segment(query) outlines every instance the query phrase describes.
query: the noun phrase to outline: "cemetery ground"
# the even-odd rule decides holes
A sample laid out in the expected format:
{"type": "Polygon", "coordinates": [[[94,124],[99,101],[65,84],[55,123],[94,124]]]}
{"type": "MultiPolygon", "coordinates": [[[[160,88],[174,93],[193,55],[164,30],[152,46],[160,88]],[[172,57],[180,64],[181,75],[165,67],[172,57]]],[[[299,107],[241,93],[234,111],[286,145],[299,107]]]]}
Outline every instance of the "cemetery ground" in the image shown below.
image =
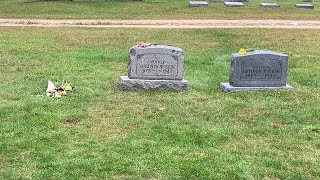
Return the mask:
{"type": "Polygon", "coordinates": [[[1,0],[0,5],[0,18],[28,18],[69,19],[289,19],[302,20],[319,19],[320,7],[320,0],[313,0],[312,4],[316,7],[312,10],[308,9],[299,9],[294,7],[294,4],[302,3],[302,0],[251,0],[245,3],[245,7],[235,8],[226,8],[223,3],[209,3],[209,6],[204,8],[188,8],[188,0],[145,0],[142,2],[117,2],[116,0],[107,2],[103,1],[99,2],[69,1],[53,1],[21,0],[1,0]],[[275,2],[279,4],[281,8],[261,8],[259,4],[263,2],[275,2]]]}
{"type": "Polygon", "coordinates": [[[110,29],[96,28],[68,28],[0,27],[0,150],[0,179],[264,179],[320,179],[320,173],[320,69],[319,30],[287,29],[143,29],[133,28],[110,29]],[[152,43],[169,44],[182,48],[185,55],[184,78],[189,81],[189,89],[185,91],[120,91],[117,86],[119,76],[127,73],[128,49],[142,39],[152,43]],[[230,56],[241,48],[250,48],[265,49],[281,52],[289,56],[288,83],[294,87],[294,91],[281,91],[224,93],[219,89],[220,82],[228,82],[229,74],[230,56]],[[60,99],[55,100],[44,95],[48,79],[55,82],[70,81],[75,87],[75,91],[60,99]]]}

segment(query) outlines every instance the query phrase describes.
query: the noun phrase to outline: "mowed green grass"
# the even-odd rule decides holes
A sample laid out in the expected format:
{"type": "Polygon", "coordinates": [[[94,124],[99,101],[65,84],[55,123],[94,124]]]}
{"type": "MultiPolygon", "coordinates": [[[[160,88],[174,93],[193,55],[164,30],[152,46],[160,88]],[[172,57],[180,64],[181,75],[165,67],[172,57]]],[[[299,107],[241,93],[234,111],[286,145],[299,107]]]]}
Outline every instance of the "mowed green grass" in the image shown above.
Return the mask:
{"type": "Polygon", "coordinates": [[[0,18],[46,18],[53,19],[57,18],[68,19],[271,19],[314,20],[319,20],[320,8],[320,0],[315,0],[311,3],[316,7],[312,10],[308,9],[300,9],[294,8],[294,4],[302,3],[302,0],[251,0],[246,3],[244,7],[227,8],[221,3],[209,3],[209,6],[205,8],[188,8],[189,0],[145,0],[142,2],[131,2],[103,1],[98,2],[86,1],[67,1],[41,2],[34,0],[0,0],[0,18]],[[277,3],[282,7],[275,9],[263,8],[259,7],[261,2],[272,2],[277,3]]]}
{"type": "Polygon", "coordinates": [[[229,179],[320,179],[320,71],[319,30],[249,29],[196,29],[192,30],[174,29],[144,29],[30,28],[0,27],[0,179],[229,179]],[[128,49],[141,40],[162,44],[169,44],[185,49],[185,79],[189,81],[189,90],[180,92],[170,91],[120,91],[117,86],[119,76],[127,74],[127,63],[128,49]],[[254,48],[274,50],[289,55],[288,83],[294,87],[294,91],[288,91],[225,93],[220,91],[219,84],[228,81],[231,54],[240,48],[254,48]],[[58,83],[63,80],[71,81],[75,87],[75,92],[57,100],[44,96],[48,79],[58,83]]]}

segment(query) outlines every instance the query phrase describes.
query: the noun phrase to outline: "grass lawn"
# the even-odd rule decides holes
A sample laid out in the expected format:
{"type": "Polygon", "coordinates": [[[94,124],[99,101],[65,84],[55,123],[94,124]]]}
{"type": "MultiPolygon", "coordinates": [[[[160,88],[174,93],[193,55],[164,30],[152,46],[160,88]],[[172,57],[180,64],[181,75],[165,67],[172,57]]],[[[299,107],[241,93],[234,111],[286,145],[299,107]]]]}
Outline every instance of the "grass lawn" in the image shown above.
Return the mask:
{"type": "Polygon", "coordinates": [[[188,8],[188,0],[145,0],[142,2],[117,2],[113,1],[95,2],[80,2],[66,1],[44,2],[38,2],[35,0],[0,0],[0,18],[47,18],[52,19],[56,18],[69,19],[137,19],[287,19],[298,20],[307,19],[319,20],[320,8],[320,1],[316,0],[312,3],[315,7],[315,10],[293,8],[295,3],[302,3],[302,0],[251,0],[245,4],[245,7],[237,8],[228,8],[223,5],[223,3],[209,3],[209,6],[205,8],[188,8]],[[277,9],[260,8],[260,2],[277,2],[281,7],[277,9]]]}
{"type": "Polygon", "coordinates": [[[0,27],[0,175],[0,179],[243,179],[320,179],[320,55],[319,44],[320,34],[318,30],[242,29],[196,29],[192,30],[176,29],[172,30],[154,29],[30,28],[0,27]],[[128,49],[140,40],[177,46],[185,50],[185,79],[189,81],[190,86],[188,91],[177,92],[171,91],[120,91],[117,87],[119,75],[127,75],[127,63],[128,49]],[[294,91],[224,93],[219,90],[219,83],[228,81],[231,52],[237,52],[240,47],[275,50],[289,55],[289,68],[288,83],[295,87],[294,91]],[[44,96],[45,90],[49,79],[56,82],[64,80],[71,81],[76,89],[74,93],[57,100],[44,96]]]}

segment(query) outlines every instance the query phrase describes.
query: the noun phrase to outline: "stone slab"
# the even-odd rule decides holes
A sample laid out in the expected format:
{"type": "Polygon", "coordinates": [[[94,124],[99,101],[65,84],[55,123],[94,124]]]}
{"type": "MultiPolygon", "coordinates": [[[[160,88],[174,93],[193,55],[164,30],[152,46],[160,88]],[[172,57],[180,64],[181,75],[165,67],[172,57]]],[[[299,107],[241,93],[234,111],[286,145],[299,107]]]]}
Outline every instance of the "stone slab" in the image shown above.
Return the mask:
{"type": "Polygon", "coordinates": [[[151,45],[146,47],[135,46],[130,48],[129,52],[128,63],[128,75],[130,79],[139,79],[160,80],[182,80],[184,71],[183,64],[184,66],[184,55],[183,50],[177,47],[164,45],[151,45]]]}
{"type": "Polygon", "coordinates": [[[176,90],[186,90],[188,87],[188,81],[184,80],[185,79],[179,80],[151,80],[135,79],[131,79],[127,76],[120,76],[119,83],[119,85],[120,89],[124,90],[135,89],[152,89],[163,90],[167,89],[176,90]]]}
{"type": "Polygon", "coordinates": [[[298,8],[312,9],[314,9],[314,6],[310,4],[295,4],[295,7],[298,8]]]}
{"type": "Polygon", "coordinates": [[[241,2],[224,2],[224,5],[227,7],[240,7],[245,5],[241,2]]]}
{"type": "Polygon", "coordinates": [[[231,58],[230,73],[229,83],[233,86],[238,87],[280,87],[286,85],[287,78],[288,60],[288,56],[284,54],[266,50],[258,50],[242,55],[237,53],[233,54],[231,58]]]}
{"type": "Polygon", "coordinates": [[[281,6],[276,3],[260,3],[260,7],[271,8],[277,8],[281,6]]]}
{"type": "Polygon", "coordinates": [[[295,89],[291,86],[287,84],[285,86],[277,87],[235,87],[231,85],[229,84],[231,83],[221,83],[220,87],[222,91],[227,92],[231,92],[248,91],[263,91],[280,90],[292,90],[295,89]]]}
{"type": "Polygon", "coordinates": [[[204,7],[208,6],[208,3],[204,1],[190,1],[189,3],[189,7],[204,7]]]}
{"type": "Polygon", "coordinates": [[[250,0],[209,0],[209,2],[247,2],[250,0]]]}

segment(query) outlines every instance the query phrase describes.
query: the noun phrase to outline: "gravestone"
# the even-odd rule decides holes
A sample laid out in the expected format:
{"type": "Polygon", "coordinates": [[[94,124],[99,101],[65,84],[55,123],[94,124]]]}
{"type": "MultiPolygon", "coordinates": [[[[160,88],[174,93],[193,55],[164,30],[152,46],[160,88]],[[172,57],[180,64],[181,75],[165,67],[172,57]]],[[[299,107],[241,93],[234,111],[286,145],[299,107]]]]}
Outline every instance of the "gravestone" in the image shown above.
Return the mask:
{"type": "Polygon", "coordinates": [[[184,54],[182,49],[176,47],[163,45],[151,45],[146,47],[136,46],[132,47],[129,51],[128,64],[128,76],[120,76],[119,85],[121,89],[169,89],[180,90],[187,89],[188,85],[187,81],[183,79],[184,69],[184,54]]]}
{"type": "Polygon", "coordinates": [[[260,3],[260,7],[273,8],[277,8],[281,6],[276,3],[260,3]]]}
{"type": "Polygon", "coordinates": [[[247,2],[250,0],[209,0],[209,2],[247,2]]]}
{"type": "Polygon", "coordinates": [[[295,7],[298,8],[312,9],[314,9],[314,6],[310,4],[295,4],[295,7]]]}
{"type": "Polygon", "coordinates": [[[224,2],[224,5],[227,7],[239,7],[245,5],[241,2],[224,2]]]}
{"type": "Polygon", "coordinates": [[[253,52],[252,52],[245,55],[241,55],[237,53],[232,55],[231,63],[230,68],[230,72],[229,83],[221,83],[220,87],[224,91],[230,92],[241,91],[269,90],[289,90],[293,89],[291,86],[286,84],[287,80],[288,59],[287,55],[270,51],[262,50],[258,50],[253,52]]]}
{"type": "Polygon", "coordinates": [[[204,7],[208,6],[208,3],[204,1],[190,1],[189,3],[189,7],[204,7]]]}

